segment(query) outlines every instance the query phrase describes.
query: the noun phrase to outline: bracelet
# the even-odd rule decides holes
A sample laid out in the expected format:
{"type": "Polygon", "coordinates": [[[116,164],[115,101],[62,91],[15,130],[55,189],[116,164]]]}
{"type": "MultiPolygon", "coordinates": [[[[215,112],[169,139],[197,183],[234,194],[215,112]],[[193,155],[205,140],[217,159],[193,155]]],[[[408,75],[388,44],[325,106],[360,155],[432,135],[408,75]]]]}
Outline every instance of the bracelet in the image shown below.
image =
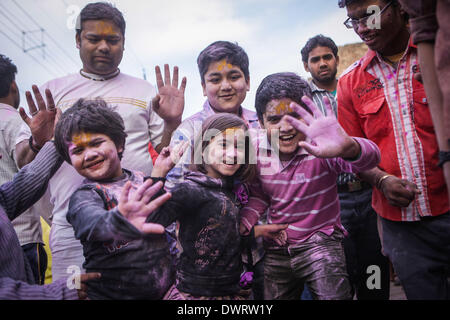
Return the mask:
{"type": "Polygon", "coordinates": [[[438,166],[442,168],[444,163],[450,161],[450,151],[440,151],[439,154],[439,159],[438,166]]]}
{"type": "Polygon", "coordinates": [[[38,146],[34,146],[33,143],[33,136],[30,136],[29,141],[29,146],[31,150],[35,153],[38,153],[42,147],[38,146]]]}
{"type": "Polygon", "coordinates": [[[387,174],[378,179],[377,184],[376,182],[376,187],[381,190],[381,185],[383,181],[389,177],[393,176],[389,174],[387,174]]]}

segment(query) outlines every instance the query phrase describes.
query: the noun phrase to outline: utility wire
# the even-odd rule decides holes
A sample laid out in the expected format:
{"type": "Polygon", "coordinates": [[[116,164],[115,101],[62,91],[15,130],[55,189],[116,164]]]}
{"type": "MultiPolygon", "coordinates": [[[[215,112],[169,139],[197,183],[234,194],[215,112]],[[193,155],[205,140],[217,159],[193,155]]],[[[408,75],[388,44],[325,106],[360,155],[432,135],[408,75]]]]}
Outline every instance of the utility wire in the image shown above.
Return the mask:
{"type": "MultiPolygon", "coordinates": [[[[55,72],[44,65],[37,59],[33,56],[29,54],[28,56],[31,58],[38,64],[43,68],[50,73],[51,73],[56,77],[60,76],[59,75],[55,73],[55,72]]],[[[7,34],[2,30],[0,30],[0,33],[13,43],[16,46],[21,50],[22,50],[22,48],[20,44],[19,44],[15,41],[7,34]]]]}
{"type": "MultiPolygon", "coordinates": [[[[56,55],[56,56],[57,57],[53,56],[53,51],[49,50],[48,49],[45,53],[53,62],[63,74],[67,73],[66,68],[66,67],[63,62],[59,62],[60,58],[56,55]]],[[[19,21],[21,19],[19,19],[14,15],[10,12],[6,10],[2,7],[5,10],[1,11],[0,10],[0,14],[1,14],[6,17],[13,26],[17,28],[17,30],[21,30],[23,27],[20,26],[13,21],[8,15],[12,16],[14,18],[19,21]],[[7,12],[7,14],[6,15],[3,11],[7,12]]],[[[31,36],[26,39],[32,40],[34,46],[38,47],[45,44],[41,42],[41,39],[37,40],[31,36]]],[[[24,50],[27,48],[22,47],[22,49],[25,53],[29,54],[29,52],[24,50]]],[[[18,38],[21,38],[20,34],[19,36],[15,36],[18,38]]],[[[14,31],[10,33],[14,34],[14,31]]]]}
{"type": "MultiPolygon", "coordinates": [[[[78,61],[74,60],[74,58],[62,47],[60,45],[53,37],[52,35],[47,32],[46,33],[51,41],[77,66],[79,65],[78,61]]],[[[40,24],[21,6],[15,1],[17,0],[12,0],[12,1],[24,14],[40,28],[42,28],[40,24]]]]}

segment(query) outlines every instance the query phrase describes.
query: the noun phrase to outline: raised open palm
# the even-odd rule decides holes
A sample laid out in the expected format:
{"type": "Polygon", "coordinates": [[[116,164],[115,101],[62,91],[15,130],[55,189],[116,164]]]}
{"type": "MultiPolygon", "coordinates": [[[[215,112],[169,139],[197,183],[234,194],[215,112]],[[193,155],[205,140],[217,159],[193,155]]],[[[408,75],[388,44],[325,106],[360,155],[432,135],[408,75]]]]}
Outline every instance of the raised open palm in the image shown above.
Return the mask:
{"type": "Polygon", "coordinates": [[[169,123],[174,122],[181,121],[185,103],[184,96],[187,81],[185,76],[183,78],[180,87],[178,88],[179,77],[178,72],[178,68],[176,65],[174,68],[172,81],[171,81],[169,64],[164,64],[164,81],[163,79],[159,65],[155,67],[156,81],[158,89],[158,93],[152,101],[153,110],[164,120],[169,123]]]}
{"type": "Polygon", "coordinates": [[[359,153],[360,149],[359,144],[346,133],[340,125],[333,113],[330,101],[326,96],[323,100],[325,105],[327,115],[324,115],[318,108],[311,99],[305,96],[301,99],[313,113],[312,115],[299,105],[293,102],[290,106],[301,116],[302,120],[296,119],[290,116],[286,116],[288,121],[298,130],[305,134],[311,141],[311,143],[304,141],[299,142],[299,146],[303,148],[311,154],[320,158],[331,158],[335,157],[352,158],[356,157],[359,153]]]}

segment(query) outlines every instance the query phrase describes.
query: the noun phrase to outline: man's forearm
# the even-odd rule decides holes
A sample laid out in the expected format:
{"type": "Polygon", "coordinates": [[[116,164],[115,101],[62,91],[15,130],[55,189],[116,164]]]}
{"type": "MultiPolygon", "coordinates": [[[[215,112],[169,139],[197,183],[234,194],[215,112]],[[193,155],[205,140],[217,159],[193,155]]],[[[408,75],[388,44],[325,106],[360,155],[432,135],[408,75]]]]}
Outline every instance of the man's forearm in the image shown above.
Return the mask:
{"type": "Polygon", "coordinates": [[[24,166],[33,161],[36,156],[37,153],[31,150],[28,140],[23,140],[23,141],[16,144],[15,149],[16,159],[17,157],[16,163],[20,170],[23,166],[24,166]]]}
{"type": "Polygon", "coordinates": [[[359,173],[359,177],[363,180],[367,182],[371,185],[375,187],[377,187],[377,185],[380,179],[387,174],[387,173],[381,170],[377,167],[370,170],[364,171],[359,173]]]}

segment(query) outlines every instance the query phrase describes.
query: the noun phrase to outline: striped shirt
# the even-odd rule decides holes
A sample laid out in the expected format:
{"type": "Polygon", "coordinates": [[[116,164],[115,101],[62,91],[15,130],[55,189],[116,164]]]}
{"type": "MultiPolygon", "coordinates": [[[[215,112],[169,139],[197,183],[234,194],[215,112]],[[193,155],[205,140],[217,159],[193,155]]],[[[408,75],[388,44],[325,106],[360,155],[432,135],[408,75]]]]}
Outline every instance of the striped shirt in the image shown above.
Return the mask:
{"type": "Polygon", "coordinates": [[[379,166],[383,171],[416,184],[421,193],[417,195],[408,207],[402,208],[391,206],[380,190],[374,188],[373,199],[373,209],[384,218],[395,221],[418,221],[424,216],[434,216],[449,212],[448,196],[442,169],[437,166],[438,160],[438,148],[435,131],[423,85],[413,77],[419,70],[418,57],[416,47],[410,43],[407,49],[395,68],[385,62],[376,52],[369,50],[365,56],[354,64],[342,75],[338,84],[338,120],[349,135],[363,137],[374,141],[379,147],[382,153],[381,161],[379,166]]]}
{"type": "Polygon", "coordinates": [[[31,271],[12,225],[11,220],[18,216],[37,201],[44,193],[49,180],[51,176],[56,170],[62,162],[52,143],[47,143],[42,149],[31,163],[20,170],[14,177],[13,181],[5,183],[0,186],[0,299],[78,299],[77,291],[73,289],[69,291],[65,279],[45,286],[34,285],[34,279],[31,271]]]}
{"type": "MultiPolygon", "coordinates": [[[[15,160],[15,153],[16,137],[23,122],[18,111],[11,106],[6,104],[0,103],[0,152],[3,156],[0,160],[0,185],[6,182],[11,181],[13,177],[18,171],[15,160]]],[[[40,216],[39,207],[33,206],[14,220],[12,223],[22,246],[31,243],[42,243],[42,233],[40,221],[40,216]]]]}
{"type": "Polygon", "coordinates": [[[308,154],[304,149],[300,149],[296,155],[284,166],[271,148],[265,136],[256,143],[258,155],[257,165],[258,173],[258,181],[250,186],[250,195],[248,204],[241,211],[241,221],[248,230],[255,224],[261,214],[268,208],[269,210],[268,223],[286,223],[290,225],[287,229],[288,243],[291,244],[303,241],[319,231],[329,235],[337,228],[345,232],[340,220],[340,209],[336,183],[337,176],[342,172],[358,172],[371,169],[379,163],[380,155],[377,146],[371,141],[359,138],[355,138],[361,147],[361,156],[356,160],[351,162],[338,158],[320,159],[308,154]]]}
{"type": "Polygon", "coordinates": [[[318,107],[324,115],[327,115],[325,106],[323,102],[323,97],[328,97],[331,103],[332,109],[333,110],[335,115],[337,116],[337,103],[335,97],[333,93],[321,88],[317,87],[313,81],[312,80],[308,82],[312,92],[312,97],[314,102],[318,107]]]}

